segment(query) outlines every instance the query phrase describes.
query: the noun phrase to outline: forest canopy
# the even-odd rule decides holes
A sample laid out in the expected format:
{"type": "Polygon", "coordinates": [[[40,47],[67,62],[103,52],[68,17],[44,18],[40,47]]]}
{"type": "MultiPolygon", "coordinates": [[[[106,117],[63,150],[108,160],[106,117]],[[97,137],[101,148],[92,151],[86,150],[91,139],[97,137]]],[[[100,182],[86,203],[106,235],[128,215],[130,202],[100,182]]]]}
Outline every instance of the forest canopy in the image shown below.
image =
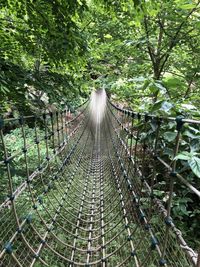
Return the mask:
{"type": "Polygon", "coordinates": [[[35,106],[43,109],[47,105],[54,103],[56,105],[75,105],[86,99],[93,88],[104,88],[117,100],[122,101],[135,110],[161,113],[165,115],[175,115],[184,113],[185,116],[199,117],[199,104],[200,96],[199,85],[200,19],[200,1],[195,0],[191,1],[181,0],[172,1],[166,0],[121,1],[101,0],[75,0],[71,1],[59,0],[46,1],[16,0],[11,1],[2,0],[0,4],[0,37],[1,41],[0,58],[0,106],[3,113],[7,112],[14,108],[24,113],[28,112],[35,106]]]}

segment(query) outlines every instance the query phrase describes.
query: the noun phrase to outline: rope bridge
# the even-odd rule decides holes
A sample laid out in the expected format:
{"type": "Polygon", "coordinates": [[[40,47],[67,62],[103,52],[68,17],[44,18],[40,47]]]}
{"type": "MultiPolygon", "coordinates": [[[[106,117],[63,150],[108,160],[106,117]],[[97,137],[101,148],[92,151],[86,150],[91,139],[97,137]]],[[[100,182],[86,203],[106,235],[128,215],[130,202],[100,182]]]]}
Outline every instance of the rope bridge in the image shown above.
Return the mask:
{"type": "MultiPolygon", "coordinates": [[[[143,114],[121,109],[106,99],[103,115],[98,113],[94,116],[102,116],[95,123],[93,119],[94,115],[89,100],[77,109],[75,117],[71,120],[69,110],[46,114],[1,120],[0,125],[1,170],[0,199],[0,267],[43,266],[60,267],[64,266],[141,267],[169,266],[174,267],[200,266],[200,259],[197,252],[188,246],[182,235],[181,231],[176,228],[171,216],[171,211],[176,187],[185,188],[199,200],[200,195],[199,184],[191,184],[187,178],[188,170],[179,173],[174,157],[179,153],[182,131],[185,125],[192,125],[199,131],[200,122],[178,118],[164,118],[143,114]],[[170,123],[176,138],[170,143],[168,149],[173,148],[173,155],[171,159],[164,156],[163,149],[163,129],[170,123]],[[10,128],[15,128],[18,134],[16,138],[8,139],[10,128]],[[158,167],[163,175],[158,177],[158,167]],[[21,144],[14,150],[14,144],[21,144]]],[[[96,96],[97,106],[101,96],[96,96]]]]}

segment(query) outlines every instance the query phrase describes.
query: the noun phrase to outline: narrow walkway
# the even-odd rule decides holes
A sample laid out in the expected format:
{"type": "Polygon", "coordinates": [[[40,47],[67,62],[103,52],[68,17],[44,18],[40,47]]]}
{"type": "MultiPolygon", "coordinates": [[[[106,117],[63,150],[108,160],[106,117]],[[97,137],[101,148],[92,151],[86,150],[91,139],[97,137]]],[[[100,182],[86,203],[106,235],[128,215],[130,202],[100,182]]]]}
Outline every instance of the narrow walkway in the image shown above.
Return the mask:
{"type": "Polygon", "coordinates": [[[138,144],[137,132],[133,127],[133,121],[130,117],[120,113],[106,99],[104,116],[100,117],[100,113],[96,112],[97,120],[86,103],[76,118],[69,122],[65,121],[67,116],[63,112],[43,116],[43,123],[45,130],[45,136],[40,136],[38,118],[30,117],[19,120],[19,127],[22,133],[22,150],[14,155],[8,155],[3,126],[1,130],[1,140],[5,158],[5,162],[0,162],[8,181],[8,193],[0,207],[0,250],[0,267],[7,267],[48,266],[55,267],[73,266],[120,267],[151,267],[160,266],[183,267],[195,266],[197,255],[187,245],[182,249],[179,242],[184,242],[181,235],[177,232],[182,241],[178,240],[175,234],[176,230],[172,224],[166,225],[164,219],[166,212],[160,201],[151,197],[152,190],[143,178],[144,160],[141,166],[140,158],[144,157],[143,147],[138,144]],[[20,154],[24,158],[20,167],[26,171],[20,181],[15,182],[13,177],[11,161],[20,154]],[[31,144],[27,142],[26,123],[31,121],[35,123],[35,142],[31,144]],[[29,160],[30,153],[37,150],[36,166],[34,170],[29,160]],[[41,149],[42,145],[46,147],[44,154],[41,149]],[[132,139],[136,133],[136,142],[132,139]],[[137,157],[137,153],[142,154],[137,157]]]}

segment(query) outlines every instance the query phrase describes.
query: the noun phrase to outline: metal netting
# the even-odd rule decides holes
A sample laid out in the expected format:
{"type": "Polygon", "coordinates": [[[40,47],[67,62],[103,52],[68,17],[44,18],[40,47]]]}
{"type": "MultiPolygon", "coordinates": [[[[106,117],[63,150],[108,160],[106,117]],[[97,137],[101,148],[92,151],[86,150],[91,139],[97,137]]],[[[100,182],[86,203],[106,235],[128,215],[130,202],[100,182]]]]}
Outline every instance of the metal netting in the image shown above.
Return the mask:
{"type": "MultiPolygon", "coordinates": [[[[171,216],[171,208],[173,201],[174,186],[181,183],[199,196],[198,188],[186,181],[184,177],[177,173],[176,166],[173,160],[169,163],[162,158],[162,136],[160,132],[161,122],[160,118],[149,117],[120,109],[108,101],[105,114],[101,122],[96,125],[95,136],[90,124],[90,110],[87,102],[77,110],[79,115],[68,121],[68,111],[24,117],[17,119],[1,120],[0,129],[2,158],[0,162],[2,181],[0,185],[0,267],[27,266],[43,266],[60,267],[64,266],[129,267],[150,267],[161,266],[182,267],[197,266],[197,254],[187,245],[180,232],[173,223],[171,216]],[[169,198],[168,207],[156,192],[163,192],[167,187],[169,198]],[[156,172],[159,163],[163,163],[163,181],[157,181],[156,172]],[[16,130],[15,137],[9,139],[10,133],[7,127],[8,123],[15,123],[16,130]],[[144,133],[149,131],[152,123],[154,127],[154,131],[149,139],[144,138],[144,133]],[[18,145],[17,150],[13,151],[14,144],[18,145]]],[[[174,122],[177,126],[174,145],[175,156],[178,152],[183,122],[179,120],[174,122]]]]}

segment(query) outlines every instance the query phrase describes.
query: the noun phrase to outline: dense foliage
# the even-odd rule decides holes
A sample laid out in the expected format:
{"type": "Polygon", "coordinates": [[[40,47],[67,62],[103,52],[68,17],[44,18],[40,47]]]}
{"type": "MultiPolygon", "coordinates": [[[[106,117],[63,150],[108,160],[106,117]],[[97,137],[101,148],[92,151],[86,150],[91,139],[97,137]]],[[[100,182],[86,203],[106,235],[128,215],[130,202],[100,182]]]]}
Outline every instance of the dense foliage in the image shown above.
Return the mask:
{"type": "MultiPolygon", "coordinates": [[[[115,1],[115,5],[111,6],[108,13],[104,7],[99,8],[98,14],[88,30],[91,32],[91,39],[93,50],[93,55],[91,58],[91,70],[97,72],[100,83],[117,96],[117,99],[124,99],[136,109],[153,112],[158,111],[167,115],[171,114],[175,115],[183,110],[193,109],[194,115],[199,116],[199,113],[195,111],[199,106],[199,58],[198,56],[200,47],[199,34],[200,29],[199,24],[199,2],[195,1],[141,1],[141,5],[134,7],[132,1],[115,1]],[[96,39],[92,38],[96,35],[96,39]],[[193,106],[185,106],[189,104],[193,106]]],[[[92,11],[96,14],[96,10],[92,11]]]]}
{"type": "Polygon", "coordinates": [[[83,54],[86,49],[86,44],[84,34],[81,30],[79,24],[84,11],[86,10],[86,5],[85,1],[1,1],[0,8],[0,18],[1,28],[0,32],[1,42],[0,60],[1,76],[0,75],[1,83],[1,96],[0,103],[3,109],[8,109],[8,107],[16,105],[22,112],[31,100],[36,105],[40,107],[44,106],[44,102],[58,102],[64,97],[71,100],[80,94],[79,89],[75,84],[84,61],[83,54]],[[5,101],[9,102],[6,105],[5,101]]]}
{"type": "Polygon", "coordinates": [[[3,111],[7,111],[11,107],[15,106],[25,113],[25,107],[30,108],[30,102],[42,108],[47,103],[71,102],[82,97],[86,97],[93,87],[105,87],[109,93],[114,94],[117,99],[124,100],[135,109],[155,111],[168,114],[176,114],[188,109],[193,111],[193,116],[199,116],[198,108],[199,104],[199,58],[200,46],[199,1],[178,0],[174,1],[102,1],[98,0],[66,1],[9,1],[5,0],[0,3],[1,43],[0,61],[1,73],[1,94],[0,103],[3,111]]]}

